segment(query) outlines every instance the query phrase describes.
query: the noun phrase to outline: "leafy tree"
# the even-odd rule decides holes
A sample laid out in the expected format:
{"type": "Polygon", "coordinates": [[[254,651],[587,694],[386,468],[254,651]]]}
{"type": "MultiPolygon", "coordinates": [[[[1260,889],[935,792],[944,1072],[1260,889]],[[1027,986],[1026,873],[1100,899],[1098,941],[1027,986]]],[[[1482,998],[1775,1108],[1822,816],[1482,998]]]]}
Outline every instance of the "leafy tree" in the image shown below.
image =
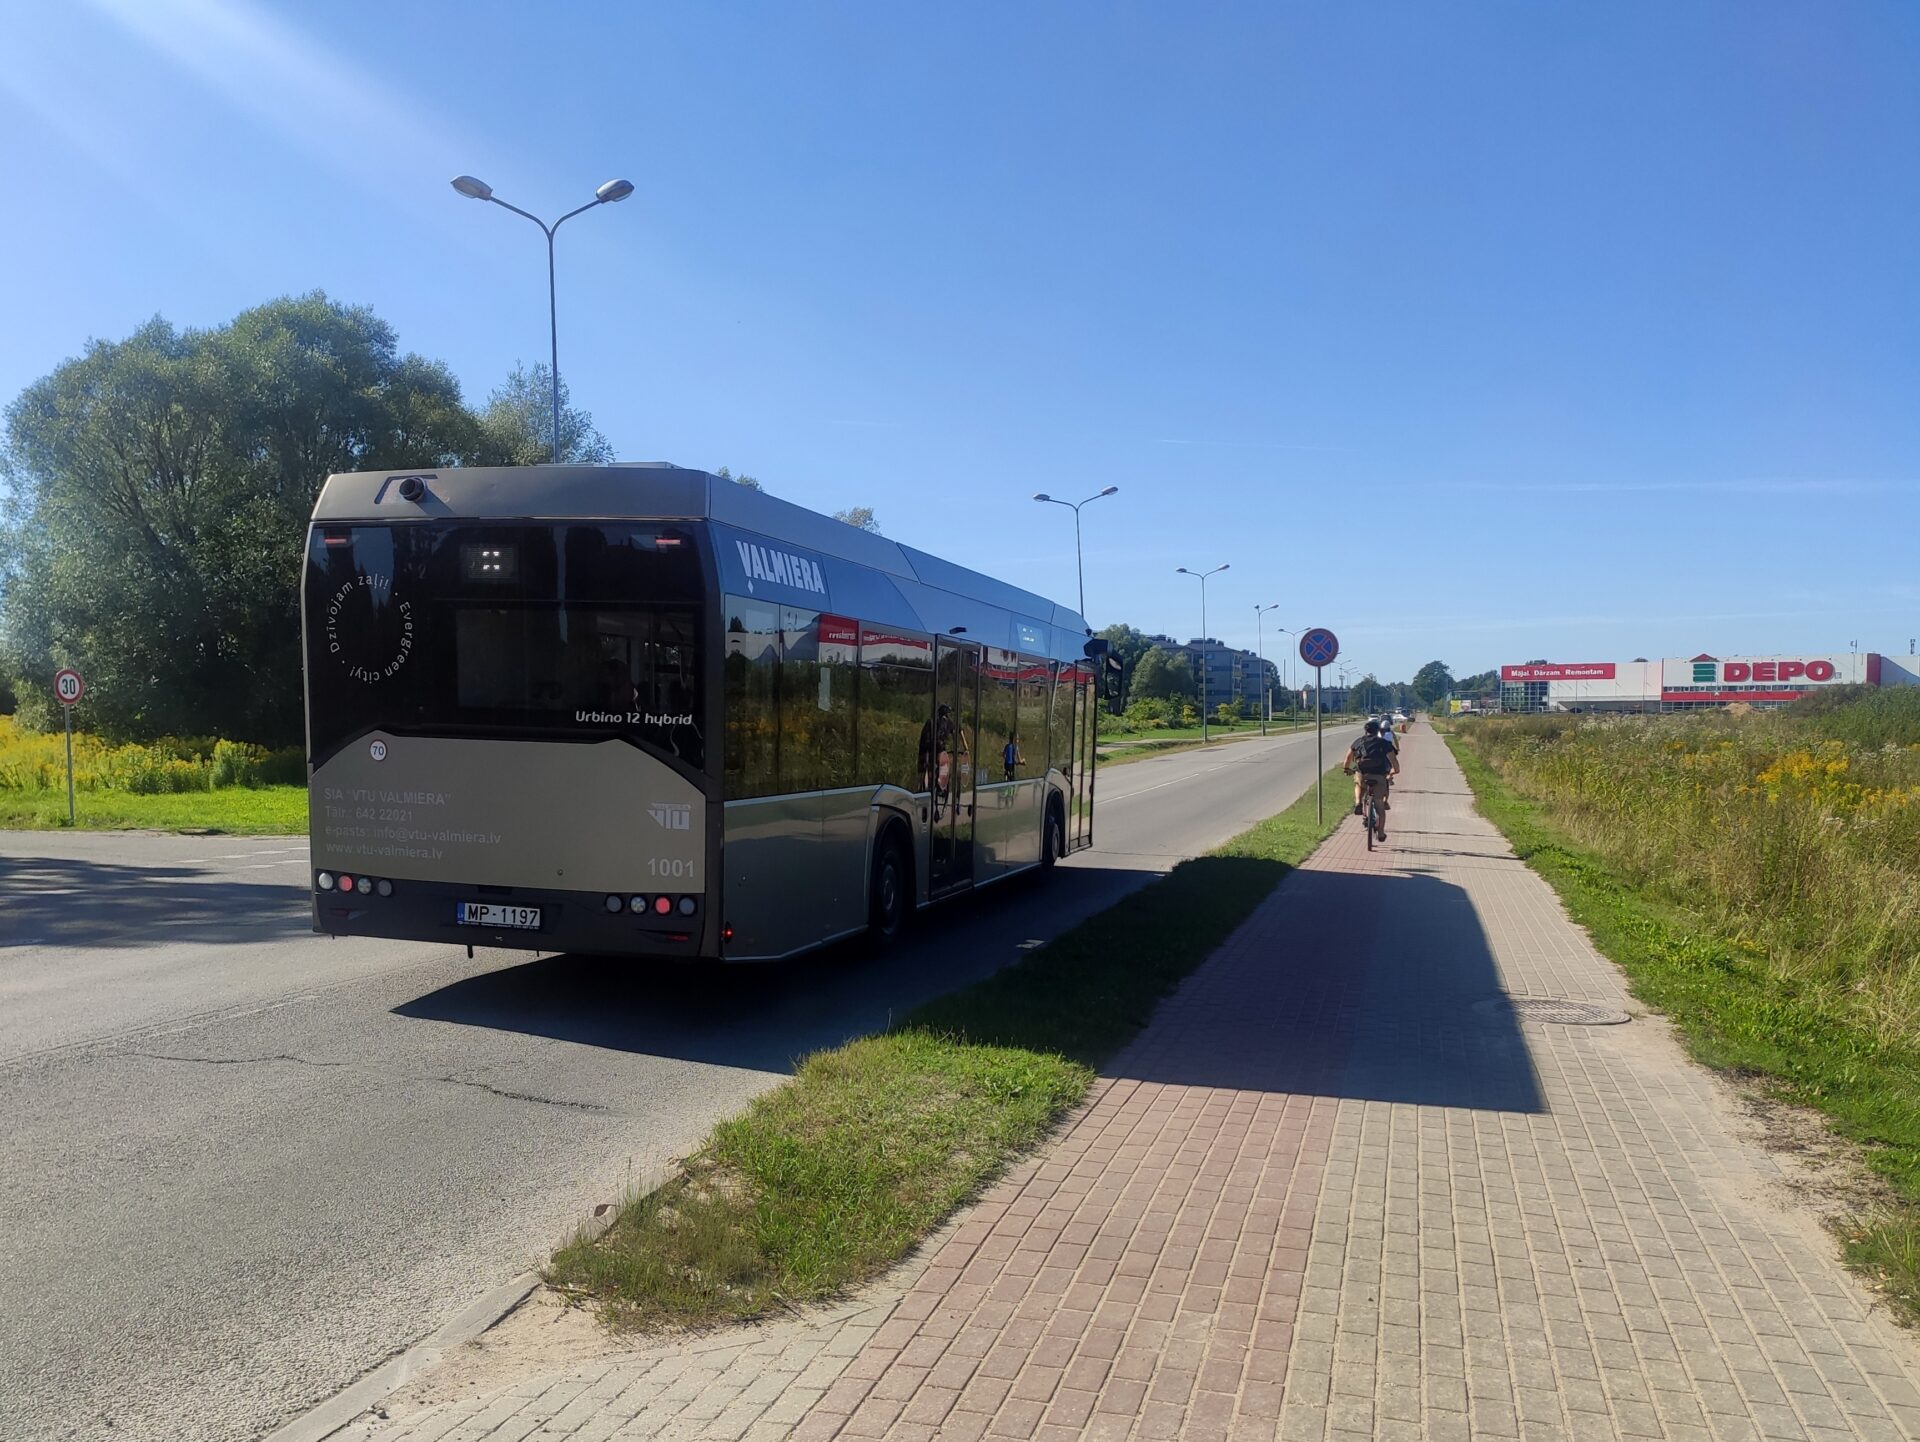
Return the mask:
{"type": "Polygon", "coordinates": [[[533,465],[557,459],[571,464],[606,464],[614,459],[613,447],[593,426],[590,416],[571,405],[565,378],[560,381],[560,453],[554,457],[551,372],[548,366],[537,363],[530,369],[517,364],[504,382],[491,393],[480,415],[481,451],[485,463],[503,465],[533,465]]]}
{"type": "Polygon", "coordinates": [[[1243,713],[1239,703],[1224,700],[1216,705],[1213,720],[1216,725],[1232,725],[1243,719],[1243,713]]]}
{"type": "Polygon", "coordinates": [[[1496,693],[1500,684],[1497,670],[1490,670],[1457,680],[1453,684],[1453,694],[1463,698],[1479,698],[1496,693]]]}
{"type": "Polygon", "coordinates": [[[755,478],[743,473],[737,476],[730,472],[729,467],[721,466],[713,473],[719,478],[732,481],[749,489],[757,491],[764,491],[763,485],[755,478]]]}
{"type": "Polygon", "coordinates": [[[1142,699],[1161,700],[1194,697],[1198,692],[1191,667],[1185,655],[1168,651],[1165,647],[1151,646],[1140,659],[1133,674],[1132,694],[1142,699]]]}
{"type": "Polygon", "coordinates": [[[1134,674],[1140,660],[1153,644],[1143,632],[1125,623],[1113,623],[1096,634],[1108,642],[1112,652],[1121,661],[1123,670],[1123,702],[1130,700],[1133,694],[1133,682],[1134,674]]]}
{"type": "Polygon", "coordinates": [[[1412,689],[1422,704],[1432,705],[1453,690],[1454,680],[1449,670],[1443,661],[1435,660],[1427,663],[1418,670],[1413,678],[1412,689]]]}
{"type": "Polygon", "coordinates": [[[367,308],[344,306],[315,293],[268,302],[212,330],[178,330],[158,317],[121,342],[98,342],[26,389],[7,411],[3,467],[12,487],[0,515],[0,664],[18,677],[23,721],[51,724],[50,676],[61,664],[78,663],[88,676],[87,723],[112,735],[217,734],[275,744],[292,743],[303,734],[297,578],[304,534],[317,488],[330,471],[442,466],[495,456],[499,437],[463,405],[456,380],[442,364],[399,352],[392,330],[367,308]]]}
{"type": "Polygon", "coordinates": [[[874,534],[879,534],[879,529],[873,508],[864,506],[857,506],[833,513],[833,518],[850,525],[859,530],[874,534]]]}
{"type": "Polygon", "coordinates": [[[1388,691],[1373,675],[1369,674],[1350,688],[1349,708],[1361,712],[1376,712],[1386,708],[1389,703],[1388,691]]]}

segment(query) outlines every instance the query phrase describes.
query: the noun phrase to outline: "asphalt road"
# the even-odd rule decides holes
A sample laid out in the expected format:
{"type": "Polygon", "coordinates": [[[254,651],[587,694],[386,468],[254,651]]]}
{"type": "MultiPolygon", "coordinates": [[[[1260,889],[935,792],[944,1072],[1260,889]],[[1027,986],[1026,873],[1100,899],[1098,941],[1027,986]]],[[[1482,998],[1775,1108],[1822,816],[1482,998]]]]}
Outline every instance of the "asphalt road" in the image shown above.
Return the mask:
{"type": "Polygon", "coordinates": [[[1168,868],[1290,803],[1314,776],[1313,737],[1307,733],[1116,766],[1099,779],[1095,846],[1043,881],[1013,883],[951,906],[893,957],[875,963],[836,953],[784,966],[695,971],[424,945],[320,939],[308,931],[302,840],[0,832],[0,1437],[236,1442],[273,1430],[434,1329],[475,1298],[539,1261],[591,1211],[694,1147],[713,1123],[783,1077],[798,1054],[874,1029],[916,1002],[998,968],[1168,868]]]}

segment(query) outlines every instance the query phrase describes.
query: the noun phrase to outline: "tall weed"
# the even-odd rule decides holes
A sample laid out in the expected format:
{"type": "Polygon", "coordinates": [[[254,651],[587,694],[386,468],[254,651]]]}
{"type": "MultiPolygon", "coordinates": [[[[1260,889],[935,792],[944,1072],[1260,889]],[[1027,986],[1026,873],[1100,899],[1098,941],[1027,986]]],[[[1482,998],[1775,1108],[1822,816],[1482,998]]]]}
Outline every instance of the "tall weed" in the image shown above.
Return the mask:
{"type": "Polygon", "coordinates": [[[1746,954],[1788,982],[1866,1019],[1884,1040],[1920,1034],[1920,694],[1888,690],[1833,709],[1741,714],[1709,713],[1647,717],[1549,716],[1481,718],[1459,726],[1458,733],[1521,794],[1543,805],[1554,823],[1619,867],[1628,880],[1709,918],[1746,954]]]}
{"type": "MultiPolygon", "coordinates": [[[[90,733],[77,733],[72,737],[76,787],[80,792],[117,791],[141,795],[172,794],[232,787],[255,788],[274,785],[303,785],[306,779],[304,755],[298,747],[272,751],[254,744],[213,738],[169,737],[142,744],[113,745],[90,733]]],[[[0,790],[39,791],[64,789],[66,782],[65,741],[61,732],[35,733],[21,729],[14,717],[0,717],[0,790]]]]}

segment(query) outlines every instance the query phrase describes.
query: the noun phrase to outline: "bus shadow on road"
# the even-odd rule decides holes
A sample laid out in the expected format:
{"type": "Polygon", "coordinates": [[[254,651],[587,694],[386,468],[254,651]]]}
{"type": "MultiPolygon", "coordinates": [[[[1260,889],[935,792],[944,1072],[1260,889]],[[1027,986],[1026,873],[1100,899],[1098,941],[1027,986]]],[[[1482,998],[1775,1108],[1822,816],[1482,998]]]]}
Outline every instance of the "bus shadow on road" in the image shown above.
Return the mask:
{"type": "Polygon", "coordinates": [[[985,977],[1024,958],[1031,949],[1156,878],[1157,872],[1075,864],[1048,875],[1016,878],[922,912],[908,940],[895,952],[875,958],[851,942],[778,963],[669,963],[643,958],[552,956],[473,974],[392,1008],[394,1016],[508,1031],[619,1051],[780,1072],[810,1052],[878,1031],[927,1000],[985,977]]]}
{"type": "Polygon", "coordinates": [[[208,871],[189,864],[146,865],[105,863],[72,858],[0,857],[0,949],[28,945],[125,948],[210,940],[249,942],[310,935],[312,928],[308,894],[302,886],[201,879],[208,871]]]}
{"type": "Polygon", "coordinates": [[[1524,1033],[1503,1004],[1501,976],[1474,907],[1464,890],[1427,874],[1304,870],[1291,875],[1274,903],[1283,915],[1261,919],[1256,950],[1216,959],[1185,983],[1182,1007],[1161,1013],[1165,1024],[1145,1033],[1101,1071],[1114,1076],[1187,1085],[1522,1113],[1547,1110],[1524,1033]]]}

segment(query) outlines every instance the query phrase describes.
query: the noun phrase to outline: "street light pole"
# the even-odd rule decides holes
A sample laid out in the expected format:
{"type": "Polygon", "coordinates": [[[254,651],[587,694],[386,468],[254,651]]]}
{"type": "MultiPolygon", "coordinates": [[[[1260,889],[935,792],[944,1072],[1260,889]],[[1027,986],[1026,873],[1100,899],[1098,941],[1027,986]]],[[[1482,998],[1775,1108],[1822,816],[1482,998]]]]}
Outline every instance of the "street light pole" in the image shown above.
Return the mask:
{"type": "Polygon", "coordinates": [[[1270,688],[1265,667],[1263,632],[1263,618],[1266,611],[1278,608],[1280,603],[1273,603],[1267,606],[1256,605],[1257,639],[1257,654],[1262,684],[1261,733],[1263,737],[1267,734],[1267,725],[1270,709],[1270,688]]]}
{"type": "Polygon", "coordinates": [[[1081,543],[1080,513],[1081,507],[1094,501],[1118,493],[1118,486],[1108,486],[1097,494],[1077,503],[1058,500],[1045,493],[1037,493],[1032,497],[1033,501],[1057,504],[1070,508],[1074,512],[1076,541],[1076,567],[1079,586],[1079,607],[1082,620],[1086,619],[1084,596],[1084,576],[1081,543]]]}
{"type": "Polygon", "coordinates": [[[602,204],[611,204],[625,199],[633,193],[635,186],[623,179],[610,180],[597,188],[594,200],[561,216],[550,225],[528,212],[498,198],[487,183],[462,174],[451,181],[453,188],[463,196],[496,204],[535,223],[542,231],[546,239],[549,258],[550,365],[552,428],[550,458],[555,464],[560,461],[560,384],[557,361],[557,294],[555,252],[555,232],[566,220],[602,204]]]}
{"type": "MultiPolygon", "coordinates": [[[[1229,569],[1229,563],[1224,563],[1206,572],[1195,572],[1183,566],[1176,569],[1178,573],[1196,577],[1201,583],[1202,632],[1201,639],[1204,647],[1207,636],[1205,580],[1210,576],[1229,569]]],[[[1207,706],[1208,692],[1206,669],[1206,653],[1203,648],[1199,651],[1202,686],[1202,699],[1203,745],[1210,743],[1210,724],[1207,706]]]]}

